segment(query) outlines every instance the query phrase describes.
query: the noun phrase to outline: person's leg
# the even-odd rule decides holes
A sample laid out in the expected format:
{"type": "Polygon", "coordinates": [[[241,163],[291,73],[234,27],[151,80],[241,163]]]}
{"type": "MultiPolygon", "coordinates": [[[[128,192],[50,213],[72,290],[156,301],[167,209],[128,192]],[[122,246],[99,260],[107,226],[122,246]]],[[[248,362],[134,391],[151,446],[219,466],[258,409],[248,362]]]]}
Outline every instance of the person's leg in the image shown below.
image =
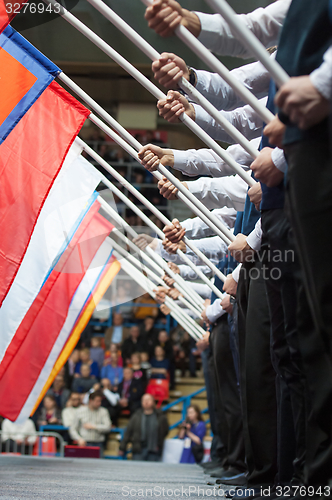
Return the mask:
{"type": "Polygon", "coordinates": [[[298,275],[300,284],[299,292],[298,313],[299,341],[310,399],[308,403],[307,449],[306,462],[306,483],[314,486],[327,485],[332,475],[332,325],[332,268],[330,264],[332,239],[330,228],[332,217],[332,162],[329,144],[308,141],[304,143],[291,145],[286,148],[288,164],[287,201],[288,215],[293,229],[295,241],[301,265],[301,271],[298,275]]]}
{"type": "Polygon", "coordinates": [[[214,340],[213,351],[214,362],[218,385],[220,399],[223,405],[228,428],[228,438],[227,442],[228,458],[228,462],[231,467],[236,469],[240,472],[246,470],[244,448],[241,406],[236,374],[232,353],[230,347],[230,338],[227,314],[218,319],[217,325],[214,327],[213,336],[214,340]]]}

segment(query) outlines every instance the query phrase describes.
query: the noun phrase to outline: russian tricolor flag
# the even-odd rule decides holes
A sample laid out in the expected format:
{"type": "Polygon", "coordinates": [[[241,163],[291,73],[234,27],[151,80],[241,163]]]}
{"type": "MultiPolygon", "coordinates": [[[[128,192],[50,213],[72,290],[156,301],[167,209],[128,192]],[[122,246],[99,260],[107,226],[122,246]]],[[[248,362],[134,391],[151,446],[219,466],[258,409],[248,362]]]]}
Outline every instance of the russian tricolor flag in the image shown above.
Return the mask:
{"type": "Polygon", "coordinates": [[[112,256],[112,248],[107,237],[113,226],[98,213],[100,206],[96,199],[95,189],[101,179],[99,172],[83,158],[75,139],[90,112],[57,84],[53,80],[60,70],[32,46],[9,25],[0,36],[0,88],[2,98],[0,104],[0,228],[2,236],[0,240],[0,414],[12,420],[28,418],[40,394],[51,380],[56,366],[61,364],[75,340],[77,342],[82,325],[90,318],[93,298],[97,304],[101,288],[109,284],[120,267],[112,256]]]}

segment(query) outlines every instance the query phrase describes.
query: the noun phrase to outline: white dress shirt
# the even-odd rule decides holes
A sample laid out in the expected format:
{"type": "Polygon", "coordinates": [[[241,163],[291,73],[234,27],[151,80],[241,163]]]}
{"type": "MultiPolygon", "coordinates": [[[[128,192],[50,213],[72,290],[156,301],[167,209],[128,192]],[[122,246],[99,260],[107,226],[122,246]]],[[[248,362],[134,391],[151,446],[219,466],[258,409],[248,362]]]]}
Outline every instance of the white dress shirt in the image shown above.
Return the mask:
{"type": "MultiPolygon", "coordinates": [[[[228,24],[220,14],[210,14],[195,12],[199,18],[201,25],[201,31],[198,39],[208,48],[213,52],[222,55],[236,56],[246,58],[254,56],[249,47],[245,46],[237,37],[232,34],[228,24]]],[[[246,25],[256,36],[266,48],[278,44],[280,34],[282,26],[291,2],[291,0],[279,0],[263,8],[259,8],[248,14],[241,14],[237,16],[245,22],[246,25]]]]}
{"type": "MultiPolygon", "coordinates": [[[[209,236],[214,236],[215,232],[208,226],[198,217],[190,218],[182,222],[181,221],[181,225],[186,231],[186,236],[190,239],[198,239],[205,238],[209,236]]],[[[212,210],[212,213],[229,229],[233,228],[235,223],[237,212],[232,208],[222,207],[224,208],[212,210]]]]}
{"type": "Polygon", "coordinates": [[[211,297],[212,291],[210,287],[206,284],[201,283],[189,282],[188,281],[188,286],[198,293],[204,300],[206,299],[210,299],[211,297]]]}
{"type": "Polygon", "coordinates": [[[223,178],[208,178],[203,177],[195,181],[186,182],[190,192],[193,194],[210,210],[222,207],[234,208],[237,211],[243,211],[248,188],[247,183],[242,178],[237,175],[223,178]]]}
{"type": "Polygon", "coordinates": [[[262,236],[261,219],[258,219],[253,230],[247,237],[247,243],[253,250],[258,251],[260,250],[261,246],[262,236]]]}
{"type": "Polygon", "coordinates": [[[242,264],[240,264],[233,270],[232,275],[232,277],[237,284],[239,280],[240,269],[241,271],[242,264]]]}
{"type": "MultiPolygon", "coordinates": [[[[206,308],[206,315],[210,323],[215,323],[215,321],[220,317],[222,316],[227,312],[222,308],[221,303],[221,299],[217,298],[213,303],[206,308]]],[[[226,294],[223,295],[226,296],[226,294]]]]}
{"type": "Polygon", "coordinates": [[[318,91],[328,100],[332,101],[332,45],[324,54],[323,62],[320,67],[313,71],[310,75],[311,81],[318,91]]]}
{"type": "Polygon", "coordinates": [[[8,419],[4,419],[2,423],[2,441],[4,442],[10,439],[23,442],[26,440],[29,445],[34,445],[37,439],[36,429],[34,423],[31,419],[27,419],[24,423],[20,425],[10,421],[8,419]]]}

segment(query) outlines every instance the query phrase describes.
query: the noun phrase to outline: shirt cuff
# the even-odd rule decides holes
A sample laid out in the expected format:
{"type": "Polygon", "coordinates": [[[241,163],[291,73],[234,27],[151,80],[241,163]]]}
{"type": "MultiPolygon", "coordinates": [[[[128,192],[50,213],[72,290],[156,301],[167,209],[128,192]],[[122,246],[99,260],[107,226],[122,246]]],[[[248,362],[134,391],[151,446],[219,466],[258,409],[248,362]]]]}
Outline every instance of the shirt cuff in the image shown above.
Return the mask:
{"type": "Polygon", "coordinates": [[[274,148],[271,155],[271,159],[277,169],[284,173],[286,172],[287,168],[287,163],[284,155],[284,151],[283,150],[278,148],[274,148]]]}
{"type": "Polygon", "coordinates": [[[312,83],[318,91],[324,98],[328,100],[332,100],[332,70],[331,65],[326,62],[323,62],[320,67],[313,71],[310,75],[310,79],[312,83]]]}
{"type": "Polygon", "coordinates": [[[188,155],[187,151],[177,150],[172,150],[172,151],[174,155],[174,163],[173,168],[180,171],[185,173],[187,163],[188,155]]]}
{"type": "Polygon", "coordinates": [[[232,277],[237,284],[239,280],[240,271],[242,266],[242,264],[239,264],[234,270],[232,273],[232,277]]]}
{"type": "Polygon", "coordinates": [[[259,251],[261,247],[262,234],[261,223],[261,219],[259,219],[256,224],[254,230],[248,235],[247,240],[247,244],[255,251],[259,251]]]}
{"type": "Polygon", "coordinates": [[[206,315],[210,323],[215,323],[216,320],[224,314],[227,312],[223,310],[223,309],[221,305],[221,299],[216,299],[213,303],[206,308],[206,315]]]}

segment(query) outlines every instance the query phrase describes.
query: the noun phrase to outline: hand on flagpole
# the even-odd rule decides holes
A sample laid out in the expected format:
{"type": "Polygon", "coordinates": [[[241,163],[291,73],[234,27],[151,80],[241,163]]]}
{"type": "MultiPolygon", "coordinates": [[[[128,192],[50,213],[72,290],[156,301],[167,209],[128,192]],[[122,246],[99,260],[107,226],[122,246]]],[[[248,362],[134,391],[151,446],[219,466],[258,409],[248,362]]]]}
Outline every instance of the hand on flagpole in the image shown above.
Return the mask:
{"type": "Polygon", "coordinates": [[[174,155],[172,149],[164,149],[158,146],[151,144],[147,144],[138,151],[138,156],[141,161],[141,163],[148,171],[152,172],[158,169],[159,163],[161,163],[165,166],[173,167],[174,163],[174,155]]]}
{"type": "Polygon", "coordinates": [[[169,288],[167,291],[167,296],[168,296],[174,300],[178,300],[176,299],[180,298],[178,297],[183,295],[175,288],[169,288]]]}
{"type": "Polygon", "coordinates": [[[262,197],[262,192],[260,183],[256,183],[255,185],[248,190],[248,195],[250,199],[250,200],[255,206],[258,211],[259,211],[262,197]]]}
{"type": "Polygon", "coordinates": [[[175,282],[176,281],[167,274],[163,274],[165,275],[162,278],[162,279],[169,287],[173,287],[175,282]]]}
{"type": "Polygon", "coordinates": [[[210,332],[208,331],[203,335],[202,339],[198,340],[196,343],[197,349],[198,349],[200,353],[204,351],[209,346],[209,342],[210,332]]]}
{"type": "Polygon", "coordinates": [[[150,236],[151,235],[145,234],[140,234],[139,236],[133,239],[133,243],[139,247],[142,251],[148,246],[153,247],[151,248],[155,249],[157,243],[157,239],[150,236]]]}
{"type": "Polygon", "coordinates": [[[176,264],[172,262],[168,262],[168,267],[176,274],[180,274],[180,269],[176,264]]]}
{"type": "Polygon", "coordinates": [[[193,105],[189,103],[187,99],[183,95],[176,91],[172,90],[168,92],[166,99],[160,99],[157,104],[157,108],[159,109],[159,115],[170,123],[180,123],[180,117],[182,113],[186,113],[191,119],[195,121],[195,110],[193,105]]]}
{"type": "Polygon", "coordinates": [[[155,299],[158,304],[164,304],[166,296],[167,288],[162,286],[159,286],[152,291],[155,292],[155,299]]]}
{"type": "Polygon", "coordinates": [[[170,254],[175,254],[179,248],[183,253],[186,253],[186,247],[185,243],[181,240],[180,241],[176,243],[172,243],[171,241],[166,238],[165,238],[162,243],[163,246],[166,252],[170,254]]]}
{"type": "MultiPolygon", "coordinates": [[[[178,199],[178,189],[165,177],[163,177],[158,183],[158,188],[161,195],[165,198],[169,200],[174,200],[178,199]]],[[[186,183],[182,181],[182,183],[186,188],[188,187],[186,183]]]]}
{"type": "Polygon", "coordinates": [[[242,263],[245,262],[250,262],[253,260],[255,252],[247,243],[247,236],[241,233],[236,235],[235,240],[230,244],[228,248],[233,258],[242,263]]]}
{"type": "Polygon", "coordinates": [[[197,37],[200,33],[201,29],[200,21],[197,15],[181,7],[179,3],[173,0],[154,0],[153,4],[146,9],[145,15],[145,19],[148,20],[148,26],[158,34],[164,37],[168,37],[173,35],[176,28],[181,24],[182,24],[192,33],[197,37]]]}
{"type": "Polygon", "coordinates": [[[160,85],[170,89],[178,89],[178,83],[182,76],[189,82],[189,70],[184,60],[172,53],[162,53],[159,59],[152,63],[152,70],[154,74],[154,78],[158,81],[160,85]]]}
{"type": "Polygon", "coordinates": [[[167,316],[168,315],[169,315],[171,311],[170,308],[168,308],[165,304],[161,304],[163,305],[160,305],[160,309],[163,314],[167,316]]]}
{"type": "Polygon", "coordinates": [[[186,231],[181,225],[178,219],[173,219],[171,225],[166,225],[163,230],[165,236],[169,241],[173,243],[177,243],[181,240],[182,240],[184,236],[186,231]]]}
{"type": "Polygon", "coordinates": [[[316,88],[311,81],[310,76],[302,76],[290,78],[287,83],[282,86],[275,97],[275,103],[289,118],[293,122],[297,124],[300,129],[307,129],[323,120],[330,112],[330,103],[316,88]]]}
{"type": "Polygon", "coordinates": [[[251,169],[254,173],[256,178],[263,183],[270,187],[278,186],[284,178],[284,173],[279,170],[275,165],[272,160],[272,154],[273,148],[265,147],[260,152],[257,158],[253,162],[250,166],[251,169]]]}
{"type": "Polygon", "coordinates": [[[278,117],[277,115],[268,125],[266,125],[263,131],[263,134],[268,137],[269,141],[269,143],[281,149],[283,149],[283,138],[286,126],[282,123],[278,117]]]}
{"type": "Polygon", "coordinates": [[[237,286],[238,284],[234,279],[231,273],[227,275],[226,280],[223,287],[223,291],[227,293],[230,296],[236,297],[237,290],[237,286]]]}

